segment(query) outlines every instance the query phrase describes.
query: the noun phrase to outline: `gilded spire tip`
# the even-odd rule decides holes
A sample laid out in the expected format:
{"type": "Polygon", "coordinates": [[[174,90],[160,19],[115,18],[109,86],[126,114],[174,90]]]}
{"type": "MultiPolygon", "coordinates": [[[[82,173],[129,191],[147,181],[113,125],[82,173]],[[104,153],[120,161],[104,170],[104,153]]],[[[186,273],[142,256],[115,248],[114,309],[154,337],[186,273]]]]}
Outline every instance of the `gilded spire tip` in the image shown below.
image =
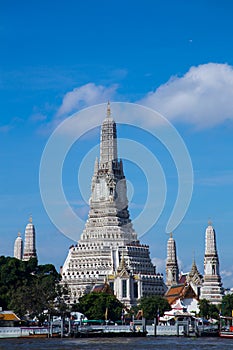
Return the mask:
{"type": "Polygon", "coordinates": [[[30,223],[32,223],[32,215],[30,215],[29,220],[30,223]]]}

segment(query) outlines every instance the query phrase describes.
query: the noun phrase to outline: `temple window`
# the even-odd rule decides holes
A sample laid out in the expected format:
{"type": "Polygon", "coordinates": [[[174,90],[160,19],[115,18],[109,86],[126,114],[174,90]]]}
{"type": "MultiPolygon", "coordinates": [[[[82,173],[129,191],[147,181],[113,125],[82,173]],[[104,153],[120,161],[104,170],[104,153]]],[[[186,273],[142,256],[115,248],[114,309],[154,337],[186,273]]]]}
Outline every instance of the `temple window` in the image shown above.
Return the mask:
{"type": "Polygon", "coordinates": [[[125,298],[127,297],[127,281],[126,280],[122,280],[122,297],[125,298]]]}
{"type": "Polygon", "coordinates": [[[138,282],[134,282],[134,298],[138,298],[138,282]]]}

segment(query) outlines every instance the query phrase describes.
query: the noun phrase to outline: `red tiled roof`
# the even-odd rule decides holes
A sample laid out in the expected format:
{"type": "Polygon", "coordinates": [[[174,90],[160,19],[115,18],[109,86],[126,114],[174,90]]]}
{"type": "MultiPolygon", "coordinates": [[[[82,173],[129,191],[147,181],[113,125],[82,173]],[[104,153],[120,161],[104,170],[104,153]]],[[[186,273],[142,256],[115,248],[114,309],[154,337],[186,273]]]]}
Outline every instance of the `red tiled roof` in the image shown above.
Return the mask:
{"type": "Polygon", "coordinates": [[[197,299],[197,295],[196,294],[190,285],[182,284],[178,284],[180,285],[175,285],[170,287],[170,288],[165,295],[165,297],[171,306],[176,300],[181,299],[181,300],[187,298],[193,298],[197,299]]]}

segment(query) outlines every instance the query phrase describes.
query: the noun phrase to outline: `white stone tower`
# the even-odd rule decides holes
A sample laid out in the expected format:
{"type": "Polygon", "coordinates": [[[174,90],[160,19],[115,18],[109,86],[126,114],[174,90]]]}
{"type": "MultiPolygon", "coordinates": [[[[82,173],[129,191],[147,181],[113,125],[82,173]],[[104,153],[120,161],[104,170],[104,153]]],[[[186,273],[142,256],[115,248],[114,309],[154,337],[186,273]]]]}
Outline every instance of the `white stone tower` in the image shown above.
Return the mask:
{"type": "Polygon", "coordinates": [[[169,286],[175,285],[178,284],[179,272],[177,260],[176,248],[176,244],[174,239],[171,233],[167,243],[167,251],[166,270],[166,285],[169,286]]]}
{"type": "Polygon", "coordinates": [[[24,251],[23,255],[23,259],[24,261],[28,261],[31,258],[37,258],[35,243],[35,228],[32,222],[32,217],[29,218],[29,222],[27,225],[25,229],[24,251]]]}
{"type": "Polygon", "coordinates": [[[87,222],[77,245],[70,247],[68,255],[62,270],[62,283],[67,285],[69,290],[69,299],[70,303],[75,303],[81,295],[91,291],[96,284],[101,284],[107,281],[117,297],[124,303],[129,306],[136,304],[138,299],[143,296],[157,294],[163,295],[166,289],[162,275],[157,274],[150,258],[149,251],[149,247],[145,245],[141,245],[134,230],[129,216],[126,183],[124,174],[122,161],[118,160],[117,149],[117,139],[116,124],[111,115],[110,106],[108,102],[107,111],[107,115],[103,122],[101,130],[100,151],[100,160],[96,159],[94,169],[91,187],[90,209],[87,222]],[[121,260],[125,263],[120,265],[121,260]]]}
{"type": "Polygon", "coordinates": [[[216,245],[216,236],[215,231],[210,221],[205,233],[205,246],[204,269],[204,282],[201,289],[201,294],[200,299],[206,299],[213,304],[220,304],[223,296],[223,291],[219,269],[219,262],[217,250],[216,245]]]}
{"type": "Polygon", "coordinates": [[[14,246],[14,257],[20,260],[22,260],[23,256],[23,242],[20,232],[18,232],[18,236],[15,241],[14,246]]]}

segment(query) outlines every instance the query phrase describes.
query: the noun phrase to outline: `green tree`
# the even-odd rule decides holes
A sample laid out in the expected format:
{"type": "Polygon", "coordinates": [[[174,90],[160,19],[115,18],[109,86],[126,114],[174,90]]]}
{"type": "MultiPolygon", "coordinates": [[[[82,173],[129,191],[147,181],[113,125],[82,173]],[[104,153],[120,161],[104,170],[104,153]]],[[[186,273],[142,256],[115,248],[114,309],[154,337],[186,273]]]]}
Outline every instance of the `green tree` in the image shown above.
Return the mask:
{"type": "Polygon", "coordinates": [[[5,309],[12,309],[21,317],[25,315],[32,317],[36,316],[40,318],[46,308],[50,311],[56,308],[55,304],[56,298],[61,296],[61,291],[59,284],[60,276],[52,264],[38,265],[37,259],[32,258],[28,261],[23,261],[13,258],[0,256],[0,300],[1,306],[5,309]]]}
{"type": "Polygon", "coordinates": [[[171,308],[167,300],[164,298],[160,296],[147,296],[149,297],[145,297],[141,298],[139,305],[139,309],[143,310],[143,316],[147,319],[153,320],[156,316],[157,318],[158,311],[160,315],[164,313],[164,311],[167,311],[171,309],[171,308]]]}
{"type": "Polygon", "coordinates": [[[199,309],[200,309],[199,313],[200,317],[207,318],[205,319],[213,318],[217,319],[219,316],[219,310],[216,305],[211,304],[208,300],[204,299],[201,299],[199,302],[199,309]]]}
{"type": "Polygon", "coordinates": [[[201,299],[200,301],[199,299],[199,311],[200,309],[199,313],[200,317],[204,318],[208,318],[209,314],[209,308],[210,304],[209,301],[205,299],[201,299]]]}
{"type": "Polygon", "coordinates": [[[222,315],[225,316],[232,316],[233,304],[233,294],[227,294],[229,295],[225,295],[222,299],[221,310],[222,315]]]}
{"type": "Polygon", "coordinates": [[[100,293],[92,292],[81,297],[78,304],[76,304],[76,310],[82,313],[89,319],[100,319],[104,320],[106,318],[115,321],[120,319],[123,306],[123,304],[113,295],[105,293],[100,293]]]}

